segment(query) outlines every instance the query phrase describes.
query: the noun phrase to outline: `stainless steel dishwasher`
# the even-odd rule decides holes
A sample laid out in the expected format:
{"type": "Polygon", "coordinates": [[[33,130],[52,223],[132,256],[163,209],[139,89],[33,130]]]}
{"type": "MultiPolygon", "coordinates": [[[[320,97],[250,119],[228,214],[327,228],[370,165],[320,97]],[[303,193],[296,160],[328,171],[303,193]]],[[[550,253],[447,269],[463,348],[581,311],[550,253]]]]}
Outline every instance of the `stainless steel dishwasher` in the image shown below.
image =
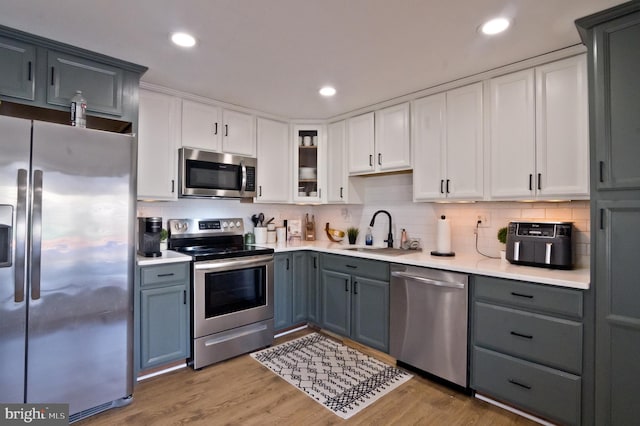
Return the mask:
{"type": "Polygon", "coordinates": [[[390,354],[399,361],[466,388],[468,387],[467,360],[468,288],[468,276],[464,274],[419,267],[396,264],[391,264],[390,304],[390,354]]]}

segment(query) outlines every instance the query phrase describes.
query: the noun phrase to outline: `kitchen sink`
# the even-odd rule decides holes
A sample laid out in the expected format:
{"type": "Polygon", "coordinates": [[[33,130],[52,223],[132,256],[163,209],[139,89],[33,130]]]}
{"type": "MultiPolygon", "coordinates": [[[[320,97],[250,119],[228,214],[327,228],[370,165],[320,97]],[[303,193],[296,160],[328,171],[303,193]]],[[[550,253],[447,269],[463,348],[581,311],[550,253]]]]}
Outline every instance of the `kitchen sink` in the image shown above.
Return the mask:
{"type": "Polygon", "coordinates": [[[350,251],[363,252],[368,253],[384,255],[393,256],[397,256],[411,253],[416,251],[414,250],[404,250],[399,248],[377,247],[348,247],[343,250],[350,251]]]}

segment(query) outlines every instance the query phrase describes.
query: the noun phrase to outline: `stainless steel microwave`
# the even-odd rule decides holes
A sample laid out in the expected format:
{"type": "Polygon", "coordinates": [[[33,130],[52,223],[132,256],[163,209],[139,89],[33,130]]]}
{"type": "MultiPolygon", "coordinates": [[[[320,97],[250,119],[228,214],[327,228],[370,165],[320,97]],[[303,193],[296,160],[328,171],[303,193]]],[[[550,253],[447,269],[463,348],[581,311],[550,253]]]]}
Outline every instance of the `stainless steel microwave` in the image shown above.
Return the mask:
{"type": "Polygon", "coordinates": [[[256,196],[256,180],[257,160],[254,158],[184,147],[179,149],[179,197],[186,198],[248,198],[256,196]]]}

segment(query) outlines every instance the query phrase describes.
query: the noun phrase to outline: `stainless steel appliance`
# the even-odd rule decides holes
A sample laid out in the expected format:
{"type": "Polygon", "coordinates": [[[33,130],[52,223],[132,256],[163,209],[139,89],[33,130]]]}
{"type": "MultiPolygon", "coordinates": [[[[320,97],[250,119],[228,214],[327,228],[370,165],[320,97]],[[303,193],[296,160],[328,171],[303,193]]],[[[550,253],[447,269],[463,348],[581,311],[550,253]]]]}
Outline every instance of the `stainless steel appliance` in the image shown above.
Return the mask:
{"type": "Polygon", "coordinates": [[[192,339],[191,364],[195,369],[270,345],[273,341],[274,292],[273,249],[244,246],[244,224],[241,218],[224,219],[170,219],[168,223],[169,231],[168,248],[192,256],[192,318],[191,329],[192,339]]]}
{"type": "Polygon", "coordinates": [[[405,265],[391,264],[390,311],[390,354],[401,362],[466,388],[468,387],[467,360],[468,275],[457,273],[405,265]]]}
{"type": "Polygon", "coordinates": [[[537,266],[560,269],[571,269],[573,265],[573,259],[572,222],[510,222],[508,227],[506,249],[506,259],[511,263],[532,266],[537,266]]]}
{"type": "Polygon", "coordinates": [[[183,147],[179,149],[179,197],[209,198],[251,198],[256,196],[256,174],[257,162],[255,158],[219,153],[199,149],[183,147]]]}
{"type": "Polygon", "coordinates": [[[138,245],[137,254],[146,257],[158,257],[162,255],[160,248],[162,225],[162,217],[140,217],[138,220],[138,245]]]}
{"type": "Polygon", "coordinates": [[[134,261],[135,209],[134,181],[135,140],[129,136],[54,124],[0,116],[0,316],[0,401],[7,403],[68,403],[71,421],[130,401],[133,385],[132,335],[132,291],[134,261]]]}

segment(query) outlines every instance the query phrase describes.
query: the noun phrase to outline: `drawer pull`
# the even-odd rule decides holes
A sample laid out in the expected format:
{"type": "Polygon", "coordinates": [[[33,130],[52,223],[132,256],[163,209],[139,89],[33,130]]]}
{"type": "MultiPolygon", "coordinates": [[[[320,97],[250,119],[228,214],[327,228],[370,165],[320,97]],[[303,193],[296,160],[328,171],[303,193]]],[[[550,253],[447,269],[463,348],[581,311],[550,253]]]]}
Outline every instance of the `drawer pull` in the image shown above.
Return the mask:
{"type": "Polygon", "coordinates": [[[163,274],[158,274],[157,277],[168,277],[176,275],[173,273],[165,273],[163,274]]]}
{"type": "Polygon", "coordinates": [[[508,379],[509,383],[510,383],[515,385],[526,389],[529,390],[531,389],[531,386],[530,386],[523,384],[511,379],[508,379]]]}
{"type": "Polygon", "coordinates": [[[534,296],[532,295],[523,294],[521,293],[511,292],[511,295],[518,297],[527,298],[529,299],[533,299],[534,296]]]}
{"type": "Polygon", "coordinates": [[[511,335],[520,337],[528,339],[532,339],[534,337],[531,335],[527,335],[512,331],[510,333],[511,335]]]}
{"type": "Polygon", "coordinates": [[[349,264],[345,265],[347,268],[356,269],[357,269],[357,266],[351,265],[347,265],[349,264]]]}

